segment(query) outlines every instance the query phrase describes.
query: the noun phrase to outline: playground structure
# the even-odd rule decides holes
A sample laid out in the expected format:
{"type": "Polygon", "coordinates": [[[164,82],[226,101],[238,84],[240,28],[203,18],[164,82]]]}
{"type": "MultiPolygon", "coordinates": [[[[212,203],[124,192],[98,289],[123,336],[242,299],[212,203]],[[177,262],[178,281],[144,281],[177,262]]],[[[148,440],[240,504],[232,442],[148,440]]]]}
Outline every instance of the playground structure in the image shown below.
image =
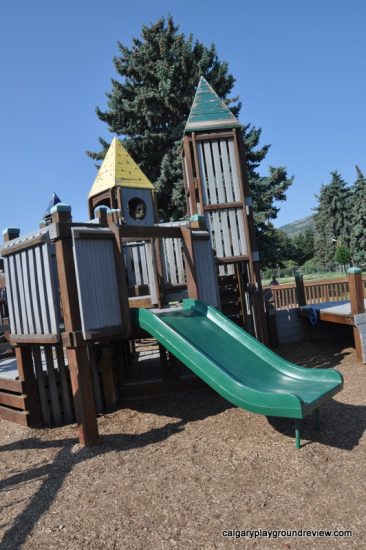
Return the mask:
{"type": "MultiPolygon", "coordinates": [[[[91,445],[98,442],[97,413],[115,406],[131,389],[131,358],[135,340],[151,333],[159,343],[162,384],[172,387],[186,387],[193,382],[182,365],[187,366],[232,402],[256,412],[300,419],[312,412],[342,388],[342,377],[334,372],[318,371],[317,375],[283,361],[217,311],[221,306],[219,278],[236,277],[242,324],[260,341],[267,343],[268,339],[259,270],[259,256],[255,244],[252,204],[244,168],[244,148],[239,123],[205,80],[201,79],[187,124],[183,144],[183,169],[189,217],[186,221],[164,224],[157,223],[153,187],[118,141],[114,138],[89,195],[90,223],[72,222],[70,206],[58,202],[37,231],[21,237],[19,229],[9,228],[4,232],[3,256],[9,312],[9,339],[15,350],[18,379],[0,377],[0,417],[30,426],[53,425],[78,420],[80,444],[91,445]],[[233,349],[237,362],[242,357],[243,369],[231,372],[225,356],[232,358],[233,349]],[[288,387],[298,391],[299,397],[294,399],[288,387]],[[211,342],[211,356],[202,341],[211,342]],[[167,338],[166,331],[174,333],[174,338],[167,338]],[[220,353],[215,355],[215,344],[220,353]]],[[[141,386],[142,393],[148,391],[149,381],[144,379],[141,386]]],[[[296,442],[299,447],[299,427],[296,423],[296,442]]]]}

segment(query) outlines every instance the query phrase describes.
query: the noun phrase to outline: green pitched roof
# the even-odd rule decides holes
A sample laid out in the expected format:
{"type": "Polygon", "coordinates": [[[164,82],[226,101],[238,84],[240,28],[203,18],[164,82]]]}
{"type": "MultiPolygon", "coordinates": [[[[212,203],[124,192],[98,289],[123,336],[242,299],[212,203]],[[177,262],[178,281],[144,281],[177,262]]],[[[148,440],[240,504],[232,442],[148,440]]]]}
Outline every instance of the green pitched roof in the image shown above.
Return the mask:
{"type": "Polygon", "coordinates": [[[233,115],[225,103],[216,93],[204,78],[201,76],[185,129],[185,133],[196,131],[203,131],[227,128],[242,127],[237,118],[233,115]]]}

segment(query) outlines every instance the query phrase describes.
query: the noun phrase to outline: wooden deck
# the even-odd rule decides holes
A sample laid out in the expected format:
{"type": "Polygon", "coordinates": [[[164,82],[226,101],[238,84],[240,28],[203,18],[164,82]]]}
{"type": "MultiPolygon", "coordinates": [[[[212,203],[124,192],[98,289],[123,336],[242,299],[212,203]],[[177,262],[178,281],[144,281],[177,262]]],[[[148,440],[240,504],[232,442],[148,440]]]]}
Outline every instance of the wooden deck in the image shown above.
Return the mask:
{"type": "MultiPolygon", "coordinates": [[[[328,322],[355,326],[354,316],[351,312],[351,305],[350,301],[340,301],[336,302],[329,302],[306,305],[299,308],[299,316],[306,318],[310,318],[311,310],[316,312],[319,320],[328,322]]],[[[366,300],[364,300],[365,308],[366,310],[366,300]]]]}

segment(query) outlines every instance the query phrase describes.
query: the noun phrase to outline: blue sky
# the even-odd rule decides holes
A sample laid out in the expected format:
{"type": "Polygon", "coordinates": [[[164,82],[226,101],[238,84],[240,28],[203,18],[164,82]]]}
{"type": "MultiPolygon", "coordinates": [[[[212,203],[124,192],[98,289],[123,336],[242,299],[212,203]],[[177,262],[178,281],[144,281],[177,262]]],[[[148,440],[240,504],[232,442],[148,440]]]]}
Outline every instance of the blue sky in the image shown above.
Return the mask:
{"type": "Polygon", "coordinates": [[[365,73],[366,45],[366,3],[362,0],[256,0],[233,0],[229,3],[205,0],[165,1],[80,0],[57,2],[46,0],[3,0],[0,9],[1,32],[0,37],[0,149],[2,153],[0,193],[0,227],[16,226],[26,233],[37,227],[53,191],[72,206],[75,220],[87,220],[86,198],[96,173],[93,163],[85,154],[86,149],[98,150],[98,136],[111,139],[106,126],[95,116],[95,106],[106,107],[105,93],[111,89],[110,79],[115,76],[112,58],[118,53],[117,40],[129,46],[132,37],[139,35],[141,25],[154,22],[161,16],[171,13],[183,32],[191,33],[204,44],[216,43],[220,60],[228,60],[230,70],[236,78],[234,93],[239,95],[243,105],[240,120],[262,128],[262,144],[271,143],[271,149],[260,170],[264,176],[269,165],[284,165],[296,180],[282,205],[276,225],[281,225],[310,214],[321,184],[329,181],[329,171],[337,169],[350,184],[355,180],[355,163],[366,172],[366,77],[365,73]]]}

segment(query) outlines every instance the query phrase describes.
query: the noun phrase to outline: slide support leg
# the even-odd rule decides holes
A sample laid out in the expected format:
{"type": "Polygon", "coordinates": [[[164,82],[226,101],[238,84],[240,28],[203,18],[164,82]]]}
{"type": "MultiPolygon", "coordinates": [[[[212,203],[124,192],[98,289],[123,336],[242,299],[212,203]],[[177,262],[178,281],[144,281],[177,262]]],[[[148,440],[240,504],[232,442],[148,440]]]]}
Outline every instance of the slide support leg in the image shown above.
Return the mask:
{"type": "Polygon", "coordinates": [[[295,447],[298,449],[302,448],[301,447],[300,434],[301,420],[299,419],[295,419],[295,447]]]}

